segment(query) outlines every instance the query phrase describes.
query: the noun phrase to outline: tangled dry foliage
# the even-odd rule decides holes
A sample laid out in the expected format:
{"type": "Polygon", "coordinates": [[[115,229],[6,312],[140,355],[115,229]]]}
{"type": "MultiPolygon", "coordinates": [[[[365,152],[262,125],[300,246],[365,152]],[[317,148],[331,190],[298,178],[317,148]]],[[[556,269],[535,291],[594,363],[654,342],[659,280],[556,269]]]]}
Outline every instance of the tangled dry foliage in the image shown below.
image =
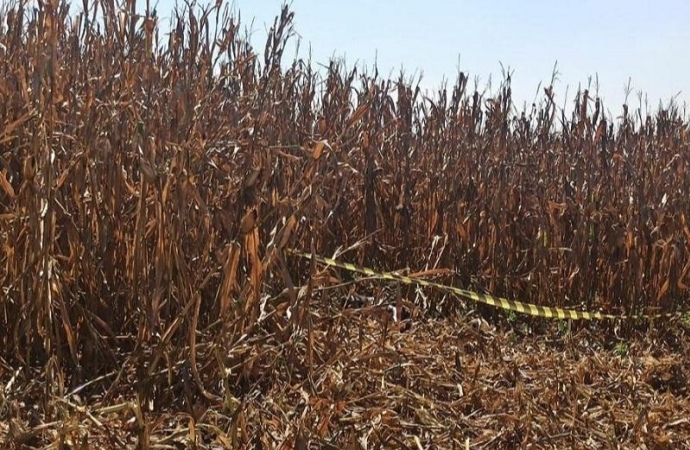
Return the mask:
{"type": "Polygon", "coordinates": [[[578,93],[570,118],[558,108],[551,85],[533,107],[515,113],[508,73],[495,96],[468,89],[468,77],[460,72],[453,89],[442,88],[429,98],[402,75],[393,81],[332,61],[323,76],[301,58],[284,65],[282,56],[292,35],[292,13],[285,7],[270,29],[262,56],[255,52],[225,4],[175,9],[169,33],[162,33],[154,11],[137,12],[134,2],[84,1],[85,13],[68,13],[68,3],[52,1],[5,3],[0,13],[0,339],[0,447],[11,448],[689,448],[688,318],[636,323],[560,323],[524,318],[465,303],[442,293],[363,280],[286,255],[288,247],[339,257],[382,270],[408,268],[443,282],[538,304],[620,313],[682,310],[688,306],[690,176],[689,126],[674,104],[649,115],[638,109],[613,119],[587,90],[578,93]],[[390,306],[404,319],[393,322],[390,306]]]}

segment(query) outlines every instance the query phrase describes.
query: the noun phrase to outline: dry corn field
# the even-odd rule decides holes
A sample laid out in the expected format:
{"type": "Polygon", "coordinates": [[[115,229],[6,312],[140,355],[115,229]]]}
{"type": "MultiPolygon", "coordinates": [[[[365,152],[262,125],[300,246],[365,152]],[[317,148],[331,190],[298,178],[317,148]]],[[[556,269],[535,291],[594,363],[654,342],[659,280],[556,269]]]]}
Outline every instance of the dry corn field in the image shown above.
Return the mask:
{"type": "Polygon", "coordinates": [[[589,90],[578,91],[573,112],[565,115],[552,86],[542,88],[535,104],[521,112],[513,106],[509,73],[494,94],[479,92],[465,73],[459,73],[454,85],[427,95],[403,75],[392,79],[335,61],[319,72],[315,63],[283,54],[294,35],[292,11],[279,10],[262,51],[253,49],[243,26],[224,3],[173,10],[171,26],[164,26],[151,10],[137,10],[133,1],[99,0],[71,6],[61,0],[0,3],[0,448],[276,449],[545,449],[690,449],[690,270],[690,126],[683,110],[672,104],[653,113],[625,106],[611,114],[589,90]]]}

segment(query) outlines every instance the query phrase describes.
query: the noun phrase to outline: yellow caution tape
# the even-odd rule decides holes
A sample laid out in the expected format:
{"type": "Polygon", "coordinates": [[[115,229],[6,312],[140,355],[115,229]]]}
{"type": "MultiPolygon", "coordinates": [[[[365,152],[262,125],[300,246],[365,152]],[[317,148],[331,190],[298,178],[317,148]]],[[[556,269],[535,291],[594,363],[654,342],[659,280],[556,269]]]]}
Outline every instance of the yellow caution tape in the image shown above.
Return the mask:
{"type": "Polygon", "coordinates": [[[580,320],[629,319],[652,319],[656,318],[680,316],[686,312],[678,312],[637,315],[618,315],[558,308],[543,306],[511,300],[486,294],[479,293],[418,278],[413,278],[389,272],[378,272],[366,267],[361,267],[348,263],[329,258],[288,249],[288,252],[302,258],[311,259],[326,265],[340,268],[351,272],[360,273],[375,278],[399,282],[410,285],[416,285],[430,287],[453,293],[474,301],[513,312],[546,318],[580,320]]]}

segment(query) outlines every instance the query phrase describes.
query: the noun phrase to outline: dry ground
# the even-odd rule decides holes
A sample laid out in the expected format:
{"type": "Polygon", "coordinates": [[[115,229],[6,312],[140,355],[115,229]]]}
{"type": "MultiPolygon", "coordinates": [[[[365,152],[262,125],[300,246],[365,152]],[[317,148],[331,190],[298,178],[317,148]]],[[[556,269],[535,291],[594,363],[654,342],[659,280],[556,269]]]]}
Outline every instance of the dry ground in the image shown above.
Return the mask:
{"type": "MultiPolygon", "coordinates": [[[[251,371],[229,375],[223,401],[203,401],[184,380],[185,365],[172,376],[170,392],[157,397],[164,408],[153,403],[153,411],[116,407],[137,397],[134,391],[103,401],[102,393],[113,383],[113,375],[89,386],[90,399],[79,395],[53,399],[54,417],[48,418],[29,401],[44,390],[39,373],[28,380],[20,373],[6,392],[4,419],[0,424],[0,443],[6,448],[84,448],[136,448],[139,442],[147,440],[150,448],[412,448],[585,448],[690,448],[690,407],[688,381],[690,370],[688,329],[680,320],[651,325],[649,330],[624,340],[601,341],[601,324],[541,324],[545,330],[532,331],[528,322],[504,322],[500,330],[475,314],[447,319],[418,318],[397,324],[387,323],[383,314],[368,314],[367,309],[337,314],[315,313],[304,330],[295,330],[287,340],[273,333],[236,346],[229,352],[238,361],[254,360],[251,371]]],[[[130,386],[137,386],[135,372],[123,373],[130,386]]],[[[7,386],[11,373],[5,367],[1,381],[7,386]]],[[[210,347],[199,347],[199,358],[203,360],[210,347]]]]}

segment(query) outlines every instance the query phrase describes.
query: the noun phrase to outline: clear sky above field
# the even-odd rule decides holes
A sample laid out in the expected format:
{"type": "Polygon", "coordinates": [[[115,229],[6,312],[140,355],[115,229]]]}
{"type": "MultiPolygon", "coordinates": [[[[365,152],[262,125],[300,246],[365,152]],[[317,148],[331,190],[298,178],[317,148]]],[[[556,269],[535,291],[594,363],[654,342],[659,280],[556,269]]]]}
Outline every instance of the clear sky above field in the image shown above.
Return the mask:
{"type": "MultiPolygon", "coordinates": [[[[514,100],[519,109],[524,101],[531,103],[540,82],[549,83],[555,62],[561,77],[556,87],[557,99],[562,107],[568,85],[568,100],[572,100],[579,83],[586,88],[590,75],[593,81],[598,74],[600,93],[608,109],[618,116],[629,78],[632,91],[628,102],[637,107],[639,90],[647,94],[651,110],[655,109],[661,99],[665,105],[674,96],[681,106],[690,100],[690,2],[686,0],[666,0],[662,2],[643,0],[621,0],[565,2],[549,0],[512,1],[372,0],[327,1],[323,0],[294,0],[289,3],[295,14],[295,29],[301,39],[302,56],[311,48],[313,61],[326,65],[330,57],[345,57],[348,67],[355,63],[370,66],[375,60],[382,74],[396,76],[402,66],[409,76],[423,71],[425,88],[437,88],[445,76],[452,84],[459,69],[479,78],[482,88],[491,74],[494,88],[501,79],[501,65],[514,71],[513,83],[514,100]]],[[[252,32],[252,42],[256,50],[263,49],[267,30],[280,10],[283,0],[233,0],[233,9],[241,13],[242,21],[252,32]]],[[[175,0],[159,0],[158,15],[165,18],[175,0]]]]}

